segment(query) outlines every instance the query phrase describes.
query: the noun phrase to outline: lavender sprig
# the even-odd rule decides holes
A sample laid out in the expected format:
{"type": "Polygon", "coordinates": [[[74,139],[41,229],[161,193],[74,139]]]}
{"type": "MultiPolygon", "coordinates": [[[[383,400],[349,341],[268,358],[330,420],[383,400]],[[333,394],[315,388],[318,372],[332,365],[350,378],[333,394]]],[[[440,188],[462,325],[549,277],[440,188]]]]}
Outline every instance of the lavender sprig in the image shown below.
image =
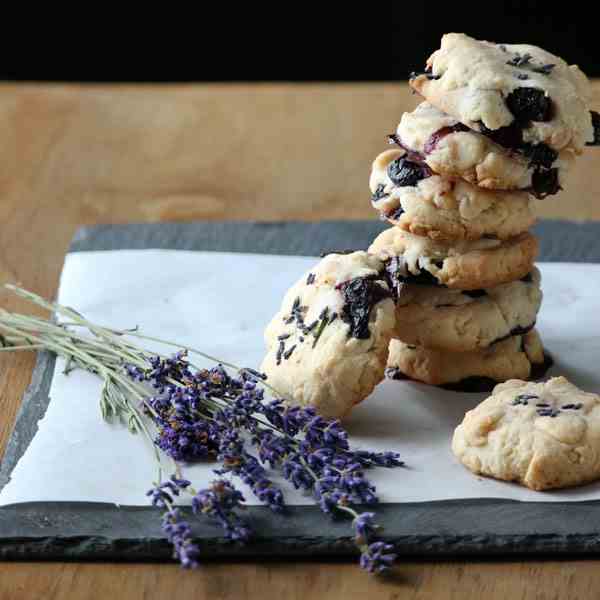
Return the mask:
{"type": "Polygon", "coordinates": [[[143,433],[152,443],[159,466],[159,481],[148,493],[151,503],[163,512],[162,525],[176,556],[185,567],[197,566],[200,553],[192,538],[191,529],[175,506],[175,500],[183,493],[191,496],[193,514],[212,517],[221,525],[227,538],[237,542],[247,542],[251,536],[250,526],[238,515],[245,499],[229,480],[218,479],[205,489],[197,491],[180,474],[183,465],[201,460],[217,460],[221,465],[214,470],[221,476],[236,477],[246,484],[260,501],[275,511],[282,512],[285,506],[283,491],[272,481],[268,469],[279,471],[292,486],[311,494],[324,513],[350,515],[362,567],[374,573],[385,571],[395,558],[390,545],[376,538],[381,528],[374,522],[374,512],[356,512],[354,505],[375,505],[378,501],[375,488],[366,477],[365,471],[376,467],[391,468],[403,466],[397,453],[355,450],[350,447],[347,434],[338,420],[322,418],[313,408],[289,405],[265,380],[266,376],[252,369],[238,367],[191,348],[180,347],[172,357],[151,353],[130,340],[136,338],[177,346],[132,330],[114,330],[93,324],[73,309],[48,302],[29,292],[12,287],[13,292],[69,320],[61,323],[0,310],[1,351],[46,349],[66,359],[66,372],[80,367],[102,378],[101,412],[105,419],[119,418],[127,423],[131,430],[143,433]],[[176,475],[160,484],[161,455],[173,459],[176,475]],[[192,353],[219,364],[211,369],[202,369],[192,364],[187,357],[192,353]],[[265,390],[272,394],[273,398],[265,398],[265,390]]]}

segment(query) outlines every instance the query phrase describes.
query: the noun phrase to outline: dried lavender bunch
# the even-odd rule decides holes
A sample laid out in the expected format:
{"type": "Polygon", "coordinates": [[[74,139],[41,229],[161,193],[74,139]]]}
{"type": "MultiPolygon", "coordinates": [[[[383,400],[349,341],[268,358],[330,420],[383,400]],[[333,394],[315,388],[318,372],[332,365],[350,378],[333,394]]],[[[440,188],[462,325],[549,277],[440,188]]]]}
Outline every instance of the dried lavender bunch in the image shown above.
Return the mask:
{"type": "Polygon", "coordinates": [[[202,352],[144,335],[135,330],[115,330],[95,325],[70,308],[50,303],[35,295],[8,285],[12,291],[64,318],[60,323],[0,310],[1,350],[45,349],[67,360],[66,371],[81,368],[96,374],[102,378],[101,411],[104,419],[120,418],[135,432],[142,432],[152,443],[159,467],[159,480],[148,493],[152,504],[163,511],[163,529],[174,549],[174,554],[185,568],[198,565],[199,549],[193,542],[190,528],[175,506],[175,499],[182,494],[190,495],[194,514],[208,515],[221,525],[227,538],[237,542],[247,542],[253,533],[238,513],[244,506],[244,496],[223,476],[237,477],[247,485],[261,502],[276,512],[284,511],[284,492],[269,478],[269,470],[279,471],[294,487],[312,494],[322,511],[328,514],[347,514],[351,516],[356,543],[361,552],[360,565],[368,571],[378,573],[385,571],[394,561],[393,547],[377,539],[380,529],[372,512],[359,513],[355,506],[378,503],[374,487],[364,474],[367,469],[378,467],[393,468],[403,464],[395,452],[379,453],[350,449],[347,434],[338,420],[321,418],[312,407],[289,406],[269,385],[264,374],[220,361],[202,352]],[[196,492],[190,482],[180,475],[184,464],[207,459],[219,461],[215,472],[221,477],[205,489],[196,492]],[[156,355],[135,344],[131,338],[145,339],[180,348],[173,356],[156,355]],[[172,459],[174,473],[168,481],[161,482],[160,459],[163,455],[172,459]],[[195,354],[218,364],[210,369],[196,367],[188,359],[189,354],[195,354]]]}

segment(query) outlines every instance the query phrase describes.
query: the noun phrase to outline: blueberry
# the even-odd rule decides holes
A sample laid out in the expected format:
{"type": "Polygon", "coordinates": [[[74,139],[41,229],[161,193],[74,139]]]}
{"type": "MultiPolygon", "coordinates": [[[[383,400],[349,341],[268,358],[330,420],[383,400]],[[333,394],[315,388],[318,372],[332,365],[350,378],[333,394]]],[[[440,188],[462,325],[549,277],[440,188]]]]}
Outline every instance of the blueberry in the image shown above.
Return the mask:
{"type": "Polygon", "coordinates": [[[488,137],[497,144],[506,148],[515,149],[519,148],[523,144],[522,135],[522,127],[517,122],[513,122],[512,124],[495,130],[489,129],[481,122],[479,122],[480,132],[488,137]]]}
{"type": "Polygon", "coordinates": [[[369,323],[369,319],[371,311],[376,304],[382,300],[391,297],[391,293],[376,280],[368,277],[359,277],[344,283],[339,286],[344,298],[344,303],[341,314],[342,320],[350,325],[349,336],[359,339],[368,339],[370,336],[369,323]]]}
{"type": "Polygon", "coordinates": [[[391,162],[388,167],[388,175],[394,184],[400,187],[405,186],[415,186],[421,180],[430,176],[431,173],[426,166],[409,160],[402,157],[391,162]]]}
{"type": "Polygon", "coordinates": [[[546,95],[544,91],[536,88],[517,88],[507,96],[506,103],[509,109],[516,119],[521,122],[536,121],[549,121],[551,118],[551,100],[546,95]]]}
{"type": "Polygon", "coordinates": [[[600,145],[600,113],[594,111],[590,111],[591,119],[594,132],[594,136],[593,141],[587,143],[586,145],[591,146],[596,146],[600,145]]]}
{"type": "Polygon", "coordinates": [[[532,193],[539,199],[544,198],[545,196],[557,193],[561,188],[558,179],[558,168],[553,168],[551,169],[541,169],[534,172],[532,176],[532,193]]]}

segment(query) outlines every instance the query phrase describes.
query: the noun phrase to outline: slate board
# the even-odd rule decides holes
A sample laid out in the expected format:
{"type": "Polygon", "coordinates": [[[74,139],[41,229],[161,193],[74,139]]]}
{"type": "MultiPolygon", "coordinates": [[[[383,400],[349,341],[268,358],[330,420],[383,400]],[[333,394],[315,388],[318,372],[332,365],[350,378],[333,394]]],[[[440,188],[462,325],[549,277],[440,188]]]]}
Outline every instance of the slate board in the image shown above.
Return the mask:
{"type": "MultiPolygon", "coordinates": [[[[385,504],[377,508],[379,522],[385,526],[385,538],[394,543],[399,554],[414,557],[479,557],[529,555],[563,556],[600,554],[600,502],[554,503],[524,503],[509,500],[482,499],[478,500],[385,504]]],[[[0,508],[0,558],[32,560],[105,560],[162,561],[171,559],[171,550],[161,531],[159,516],[151,507],[119,507],[104,503],[65,502],[20,503],[0,508]]],[[[315,223],[273,223],[229,222],[110,225],[79,229],[69,251],[158,248],[263,253],[312,256],[330,250],[364,248],[387,225],[373,221],[333,222],[315,223]]],[[[290,507],[285,516],[275,515],[263,507],[249,507],[246,514],[257,534],[256,540],[244,547],[232,544],[223,539],[219,528],[204,520],[192,519],[193,529],[205,557],[268,558],[306,558],[355,556],[357,552],[351,538],[348,520],[331,520],[314,507],[290,507]]],[[[37,430],[37,422],[45,413],[54,364],[51,355],[42,353],[38,357],[31,384],[26,393],[0,469],[0,489],[6,484],[12,470],[37,430]]],[[[600,262],[600,223],[579,224],[562,221],[546,221],[538,224],[534,230],[541,238],[541,261],[600,262]]]]}

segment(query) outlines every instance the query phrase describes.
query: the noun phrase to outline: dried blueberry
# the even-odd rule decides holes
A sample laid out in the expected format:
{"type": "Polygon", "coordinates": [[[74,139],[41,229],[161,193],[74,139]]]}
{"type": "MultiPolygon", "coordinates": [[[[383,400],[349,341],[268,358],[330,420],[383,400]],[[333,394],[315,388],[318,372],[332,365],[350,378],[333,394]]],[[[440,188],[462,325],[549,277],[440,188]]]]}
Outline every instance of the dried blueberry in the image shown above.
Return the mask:
{"type": "Polygon", "coordinates": [[[549,169],[558,157],[558,153],[547,145],[543,143],[540,143],[535,145],[526,143],[527,144],[522,144],[519,150],[523,155],[529,159],[529,167],[540,166],[549,169]]]}
{"type": "Polygon", "coordinates": [[[521,122],[536,121],[549,121],[551,118],[551,101],[544,91],[536,88],[531,88],[524,87],[517,88],[506,97],[506,103],[509,109],[516,119],[521,122]]]}
{"type": "Polygon", "coordinates": [[[431,153],[435,148],[441,139],[452,133],[459,132],[469,131],[469,128],[461,123],[458,123],[454,125],[442,128],[432,134],[425,144],[424,149],[425,154],[431,153]]]}
{"type": "Polygon", "coordinates": [[[338,286],[344,297],[344,304],[340,315],[343,321],[350,325],[349,335],[358,339],[367,339],[371,336],[368,325],[371,311],[375,305],[383,299],[391,297],[390,292],[378,281],[371,277],[357,277],[338,286]]]}
{"type": "Polygon", "coordinates": [[[591,146],[596,146],[600,145],[600,113],[594,111],[590,111],[591,118],[593,129],[594,134],[593,141],[587,143],[586,145],[591,146]]]}
{"type": "Polygon", "coordinates": [[[558,168],[553,168],[551,169],[541,169],[534,172],[532,176],[532,192],[539,200],[549,195],[555,194],[562,189],[559,183],[558,172],[558,168]]]}
{"type": "Polygon", "coordinates": [[[398,186],[415,186],[421,180],[431,175],[431,172],[426,165],[411,161],[404,157],[401,157],[391,162],[388,167],[388,175],[394,184],[398,186]]]}

